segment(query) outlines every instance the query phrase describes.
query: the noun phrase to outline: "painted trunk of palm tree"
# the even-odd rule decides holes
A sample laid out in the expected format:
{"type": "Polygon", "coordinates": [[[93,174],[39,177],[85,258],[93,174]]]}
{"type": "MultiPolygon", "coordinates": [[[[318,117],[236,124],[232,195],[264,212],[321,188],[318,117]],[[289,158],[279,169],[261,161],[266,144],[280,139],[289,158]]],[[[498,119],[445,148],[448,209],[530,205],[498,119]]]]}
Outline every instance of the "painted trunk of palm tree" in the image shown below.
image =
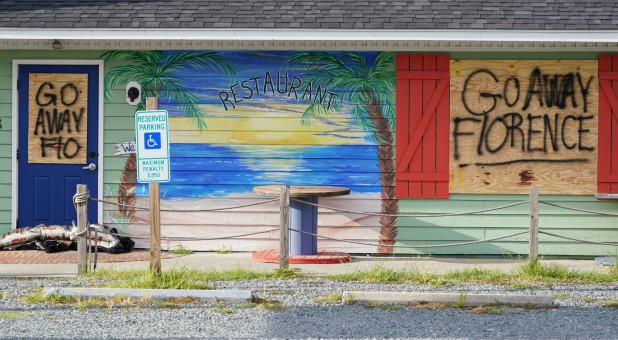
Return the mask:
{"type": "MultiPolygon", "coordinates": [[[[147,51],[110,51],[105,53],[100,57],[107,63],[122,62],[122,65],[111,67],[105,76],[105,97],[108,101],[111,97],[111,89],[117,86],[122,86],[131,81],[137,81],[142,85],[141,101],[136,110],[145,110],[146,97],[169,98],[175,103],[179,103],[177,109],[182,112],[195,126],[200,132],[208,128],[204,120],[205,112],[199,107],[197,95],[187,90],[180,79],[173,73],[179,70],[185,69],[218,71],[231,76],[237,75],[236,69],[218,52],[191,51],[187,52],[147,51]]],[[[136,156],[133,152],[128,157],[122,172],[119,184],[117,202],[124,205],[133,206],[135,202],[135,195],[137,179],[136,172],[136,156]]],[[[120,206],[119,211],[130,219],[134,216],[135,209],[125,206],[120,206]]]]}
{"type": "Polygon", "coordinates": [[[399,212],[398,201],[395,196],[394,117],[394,103],[392,93],[395,87],[394,54],[387,52],[381,52],[371,61],[367,60],[364,55],[356,52],[340,52],[336,53],[318,52],[300,52],[293,54],[283,67],[289,68],[302,69],[307,72],[307,78],[315,84],[319,84],[340,91],[339,102],[329,109],[325,105],[315,104],[310,104],[303,114],[303,124],[310,125],[310,119],[319,116],[327,116],[330,111],[343,111],[342,101],[351,105],[351,112],[355,123],[364,130],[369,132],[377,147],[378,165],[380,172],[381,198],[381,216],[379,220],[381,226],[379,238],[380,247],[376,250],[381,253],[392,253],[397,233],[395,216],[399,212]]]}
{"type": "Polygon", "coordinates": [[[394,245],[397,234],[396,219],[394,215],[398,215],[398,201],[395,196],[395,172],[394,147],[394,136],[389,126],[387,118],[385,120],[377,99],[367,102],[368,112],[373,125],[374,140],[378,142],[377,149],[378,163],[378,167],[380,171],[381,197],[381,212],[384,216],[380,216],[379,221],[381,226],[379,238],[379,242],[382,246],[378,248],[378,253],[392,253],[394,249],[390,246],[394,245]]]}

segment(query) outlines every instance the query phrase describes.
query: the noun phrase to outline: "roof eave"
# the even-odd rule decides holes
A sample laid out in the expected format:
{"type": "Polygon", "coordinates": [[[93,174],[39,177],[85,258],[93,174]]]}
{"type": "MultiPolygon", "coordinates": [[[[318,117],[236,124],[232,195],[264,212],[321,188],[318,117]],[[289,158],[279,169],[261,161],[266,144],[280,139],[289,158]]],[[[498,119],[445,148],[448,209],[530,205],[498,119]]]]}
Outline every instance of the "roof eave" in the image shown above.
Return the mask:
{"type": "Polygon", "coordinates": [[[303,29],[110,29],[62,29],[0,28],[0,49],[52,49],[51,43],[56,39],[62,42],[62,49],[294,49],[395,50],[477,50],[543,50],[579,50],[583,51],[602,50],[618,50],[618,31],[610,30],[552,31],[530,30],[349,30],[303,29]]]}

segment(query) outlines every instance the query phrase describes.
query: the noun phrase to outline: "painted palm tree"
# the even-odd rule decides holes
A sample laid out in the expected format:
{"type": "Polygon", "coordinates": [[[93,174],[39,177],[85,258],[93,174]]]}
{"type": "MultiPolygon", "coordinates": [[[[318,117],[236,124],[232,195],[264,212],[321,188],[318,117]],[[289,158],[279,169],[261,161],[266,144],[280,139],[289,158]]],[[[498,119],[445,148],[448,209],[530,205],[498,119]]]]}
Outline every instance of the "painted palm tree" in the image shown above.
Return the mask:
{"type": "MultiPolygon", "coordinates": [[[[336,53],[320,52],[298,52],[290,56],[283,67],[307,70],[307,79],[316,85],[322,84],[337,90],[339,100],[329,110],[327,105],[313,103],[305,111],[302,118],[304,126],[311,124],[311,119],[320,116],[327,116],[331,110],[340,111],[344,109],[344,103],[349,105],[355,124],[369,133],[372,139],[377,144],[378,166],[380,171],[381,197],[381,212],[386,215],[396,215],[398,211],[398,202],[395,196],[395,168],[394,149],[395,113],[392,93],[395,89],[396,81],[393,53],[381,52],[372,60],[357,52],[340,52],[336,53]]],[[[380,216],[381,227],[379,241],[381,245],[394,245],[397,233],[395,216],[380,216]]],[[[386,253],[392,252],[393,248],[381,246],[377,252],[386,253]]]]}
{"type": "MultiPolygon", "coordinates": [[[[184,52],[162,51],[109,51],[100,56],[107,63],[121,63],[121,65],[112,66],[106,74],[105,79],[105,101],[111,100],[111,90],[116,87],[125,85],[131,81],[137,81],[142,87],[141,101],[136,110],[144,110],[147,97],[165,98],[176,105],[178,110],[182,112],[200,132],[208,128],[204,119],[205,113],[198,103],[198,95],[186,89],[176,72],[185,69],[221,72],[230,76],[235,76],[238,72],[219,52],[190,51],[184,52]]],[[[128,158],[121,176],[118,194],[118,203],[132,206],[135,201],[136,165],[136,157],[133,152],[128,158]]],[[[133,216],[134,211],[120,206],[120,213],[124,216],[133,216]]]]}

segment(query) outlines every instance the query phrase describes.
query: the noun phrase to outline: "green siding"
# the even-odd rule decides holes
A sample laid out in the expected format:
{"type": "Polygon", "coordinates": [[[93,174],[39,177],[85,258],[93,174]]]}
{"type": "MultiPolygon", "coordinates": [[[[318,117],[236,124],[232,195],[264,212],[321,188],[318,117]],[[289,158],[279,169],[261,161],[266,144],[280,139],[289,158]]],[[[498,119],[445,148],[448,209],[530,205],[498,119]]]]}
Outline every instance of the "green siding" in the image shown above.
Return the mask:
{"type": "MultiPolygon", "coordinates": [[[[528,223],[528,204],[503,210],[467,216],[434,218],[419,218],[403,217],[398,219],[397,225],[398,229],[397,245],[420,245],[464,242],[490,238],[526,230],[528,223]]],[[[0,234],[11,229],[11,160],[12,60],[33,58],[33,51],[5,51],[0,54],[0,116],[2,127],[0,133],[0,234]]],[[[135,109],[124,102],[124,89],[119,87],[112,90],[112,101],[104,105],[104,184],[114,192],[127,156],[113,156],[115,144],[134,139],[133,116],[135,109]]],[[[541,205],[539,223],[541,230],[547,230],[561,235],[591,240],[618,242],[618,221],[616,217],[593,216],[541,205]]],[[[430,213],[463,212],[488,208],[528,199],[525,195],[453,195],[447,200],[399,200],[400,213],[430,213]]],[[[524,255],[528,253],[527,234],[505,240],[466,246],[430,249],[395,249],[398,254],[460,254],[467,255],[486,254],[510,256],[524,255]]],[[[614,247],[575,243],[540,234],[540,253],[544,255],[590,256],[615,255],[618,249],[614,247]]],[[[450,52],[451,59],[543,59],[547,60],[558,59],[597,59],[599,53],[593,52],[562,53],[478,52],[450,52]]],[[[599,201],[590,196],[541,196],[541,199],[577,208],[618,213],[618,201],[599,201]]],[[[36,59],[98,59],[102,51],[36,51],[36,59]]]]}
{"type": "MultiPolygon", "coordinates": [[[[527,230],[529,206],[526,204],[518,206],[480,214],[448,217],[425,218],[415,218],[409,217],[399,218],[397,225],[398,229],[397,244],[410,246],[415,245],[448,244],[493,238],[527,230]]],[[[591,241],[610,242],[618,242],[618,217],[597,216],[540,204],[539,211],[539,229],[563,236],[591,241]]],[[[451,195],[449,200],[400,200],[400,213],[458,213],[491,208],[529,199],[526,195],[451,195]]],[[[503,255],[524,255],[528,253],[528,235],[526,234],[502,240],[472,245],[440,248],[420,249],[397,249],[396,253],[421,254],[449,254],[472,255],[482,254],[503,255]]],[[[618,247],[587,244],[564,240],[541,234],[539,238],[539,252],[543,255],[574,256],[597,256],[617,253],[618,247]]],[[[571,196],[541,195],[540,200],[575,208],[608,213],[618,213],[618,201],[599,201],[591,196],[571,196]]]]}
{"type": "Polygon", "coordinates": [[[12,111],[13,77],[12,72],[14,59],[91,59],[97,59],[101,52],[97,51],[70,51],[36,51],[36,54],[31,51],[3,51],[0,55],[0,117],[2,126],[0,129],[0,235],[12,229],[13,223],[11,220],[11,206],[12,197],[11,184],[13,176],[11,172],[12,156],[11,152],[12,148],[12,111]]]}

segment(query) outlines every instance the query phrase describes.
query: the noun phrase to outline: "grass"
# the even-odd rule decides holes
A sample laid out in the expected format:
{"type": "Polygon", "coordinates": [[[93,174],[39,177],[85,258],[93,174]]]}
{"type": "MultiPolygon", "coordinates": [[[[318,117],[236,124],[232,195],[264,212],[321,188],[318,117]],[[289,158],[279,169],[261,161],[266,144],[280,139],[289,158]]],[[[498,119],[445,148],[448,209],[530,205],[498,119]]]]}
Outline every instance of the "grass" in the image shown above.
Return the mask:
{"type": "Polygon", "coordinates": [[[613,300],[615,301],[611,301],[604,305],[607,307],[618,308],[618,300],[613,300]]]}
{"type": "Polygon", "coordinates": [[[457,302],[451,303],[451,307],[458,308],[463,308],[467,299],[467,292],[460,292],[460,294],[457,302]]]}
{"type": "Polygon", "coordinates": [[[404,308],[403,306],[394,304],[391,304],[373,303],[366,302],[362,304],[364,308],[373,309],[378,309],[388,311],[394,311],[403,310],[404,308]]]}
{"type": "Polygon", "coordinates": [[[29,317],[34,315],[34,313],[28,312],[3,312],[1,313],[0,314],[0,319],[7,319],[16,318],[29,317]]]}
{"type": "Polygon", "coordinates": [[[479,306],[471,309],[467,311],[468,313],[475,314],[479,314],[500,315],[504,315],[512,311],[512,308],[509,307],[504,305],[498,305],[500,304],[496,305],[491,305],[479,306]]]}
{"type": "Polygon", "coordinates": [[[43,289],[36,289],[34,292],[24,297],[24,301],[31,304],[71,305],[75,306],[76,310],[81,311],[87,308],[95,307],[102,308],[106,308],[110,310],[116,307],[124,308],[133,307],[141,307],[152,302],[153,300],[149,298],[144,298],[138,299],[122,296],[118,296],[107,298],[102,298],[94,297],[90,298],[62,296],[58,294],[53,294],[45,295],[43,289]]]}
{"type": "Polygon", "coordinates": [[[315,297],[313,300],[315,303],[326,304],[337,304],[342,302],[343,298],[342,299],[342,294],[338,292],[334,292],[330,293],[315,297]]]}
{"type": "Polygon", "coordinates": [[[193,251],[189,249],[184,248],[182,245],[179,245],[177,249],[172,249],[167,251],[172,254],[188,255],[193,254],[193,251]]]}
{"type": "Polygon", "coordinates": [[[220,281],[257,280],[282,279],[300,277],[303,275],[299,269],[277,270],[272,272],[247,270],[239,268],[222,271],[217,271],[213,270],[207,271],[188,268],[184,267],[162,271],[160,276],[153,275],[147,270],[130,270],[100,269],[93,273],[88,273],[86,277],[93,279],[103,279],[111,281],[103,287],[153,289],[215,289],[213,282],[220,281]]]}
{"type": "Polygon", "coordinates": [[[267,300],[256,297],[255,296],[252,302],[256,306],[252,307],[256,309],[267,310],[284,310],[285,308],[281,302],[276,300],[267,300]]]}
{"type": "Polygon", "coordinates": [[[510,272],[502,272],[498,270],[491,270],[474,268],[449,272],[443,275],[427,273],[421,273],[415,270],[406,270],[398,271],[378,265],[367,271],[359,271],[343,274],[330,276],[331,279],[343,281],[353,281],[383,283],[405,283],[428,284],[434,286],[486,283],[509,286],[514,289],[531,289],[540,284],[568,283],[593,284],[618,283],[618,269],[613,268],[608,272],[569,271],[566,267],[554,264],[545,265],[540,262],[527,261],[510,272]]]}
{"type": "Polygon", "coordinates": [[[169,298],[162,300],[153,299],[148,297],[140,298],[133,298],[120,295],[112,297],[103,298],[95,297],[86,298],[81,296],[75,297],[62,296],[58,294],[53,294],[45,295],[42,289],[36,289],[30,294],[25,296],[24,301],[28,303],[35,304],[66,305],[70,305],[74,306],[76,310],[81,311],[87,308],[105,308],[109,310],[116,308],[122,308],[152,306],[156,308],[179,308],[184,305],[192,303],[199,299],[191,297],[169,298]]]}
{"type": "Polygon", "coordinates": [[[441,303],[431,303],[424,301],[420,301],[416,304],[411,305],[411,307],[417,309],[438,310],[446,309],[449,307],[445,304],[441,303]]]}
{"type": "Polygon", "coordinates": [[[225,245],[221,246],[217,249],[216,254],[227,254],[231,253],[231,245],[229,249],[225,246],[223,246],[225,245]]]}
{"type": "Polygon", "coordinates": [[[290,296],[295,294],[296,292],[297,291],[293,290],[275,289],[268,289],[270,290],[266,290],[266,293],[270,295],[285,295],[290,296]]]}
{"type": "Polygon", "coordinates": [[[223,314],[234,314],[235,312],[235,310],[231,308],[227,307],[212,307],[209,309],[213,312],[223,314]]]}

